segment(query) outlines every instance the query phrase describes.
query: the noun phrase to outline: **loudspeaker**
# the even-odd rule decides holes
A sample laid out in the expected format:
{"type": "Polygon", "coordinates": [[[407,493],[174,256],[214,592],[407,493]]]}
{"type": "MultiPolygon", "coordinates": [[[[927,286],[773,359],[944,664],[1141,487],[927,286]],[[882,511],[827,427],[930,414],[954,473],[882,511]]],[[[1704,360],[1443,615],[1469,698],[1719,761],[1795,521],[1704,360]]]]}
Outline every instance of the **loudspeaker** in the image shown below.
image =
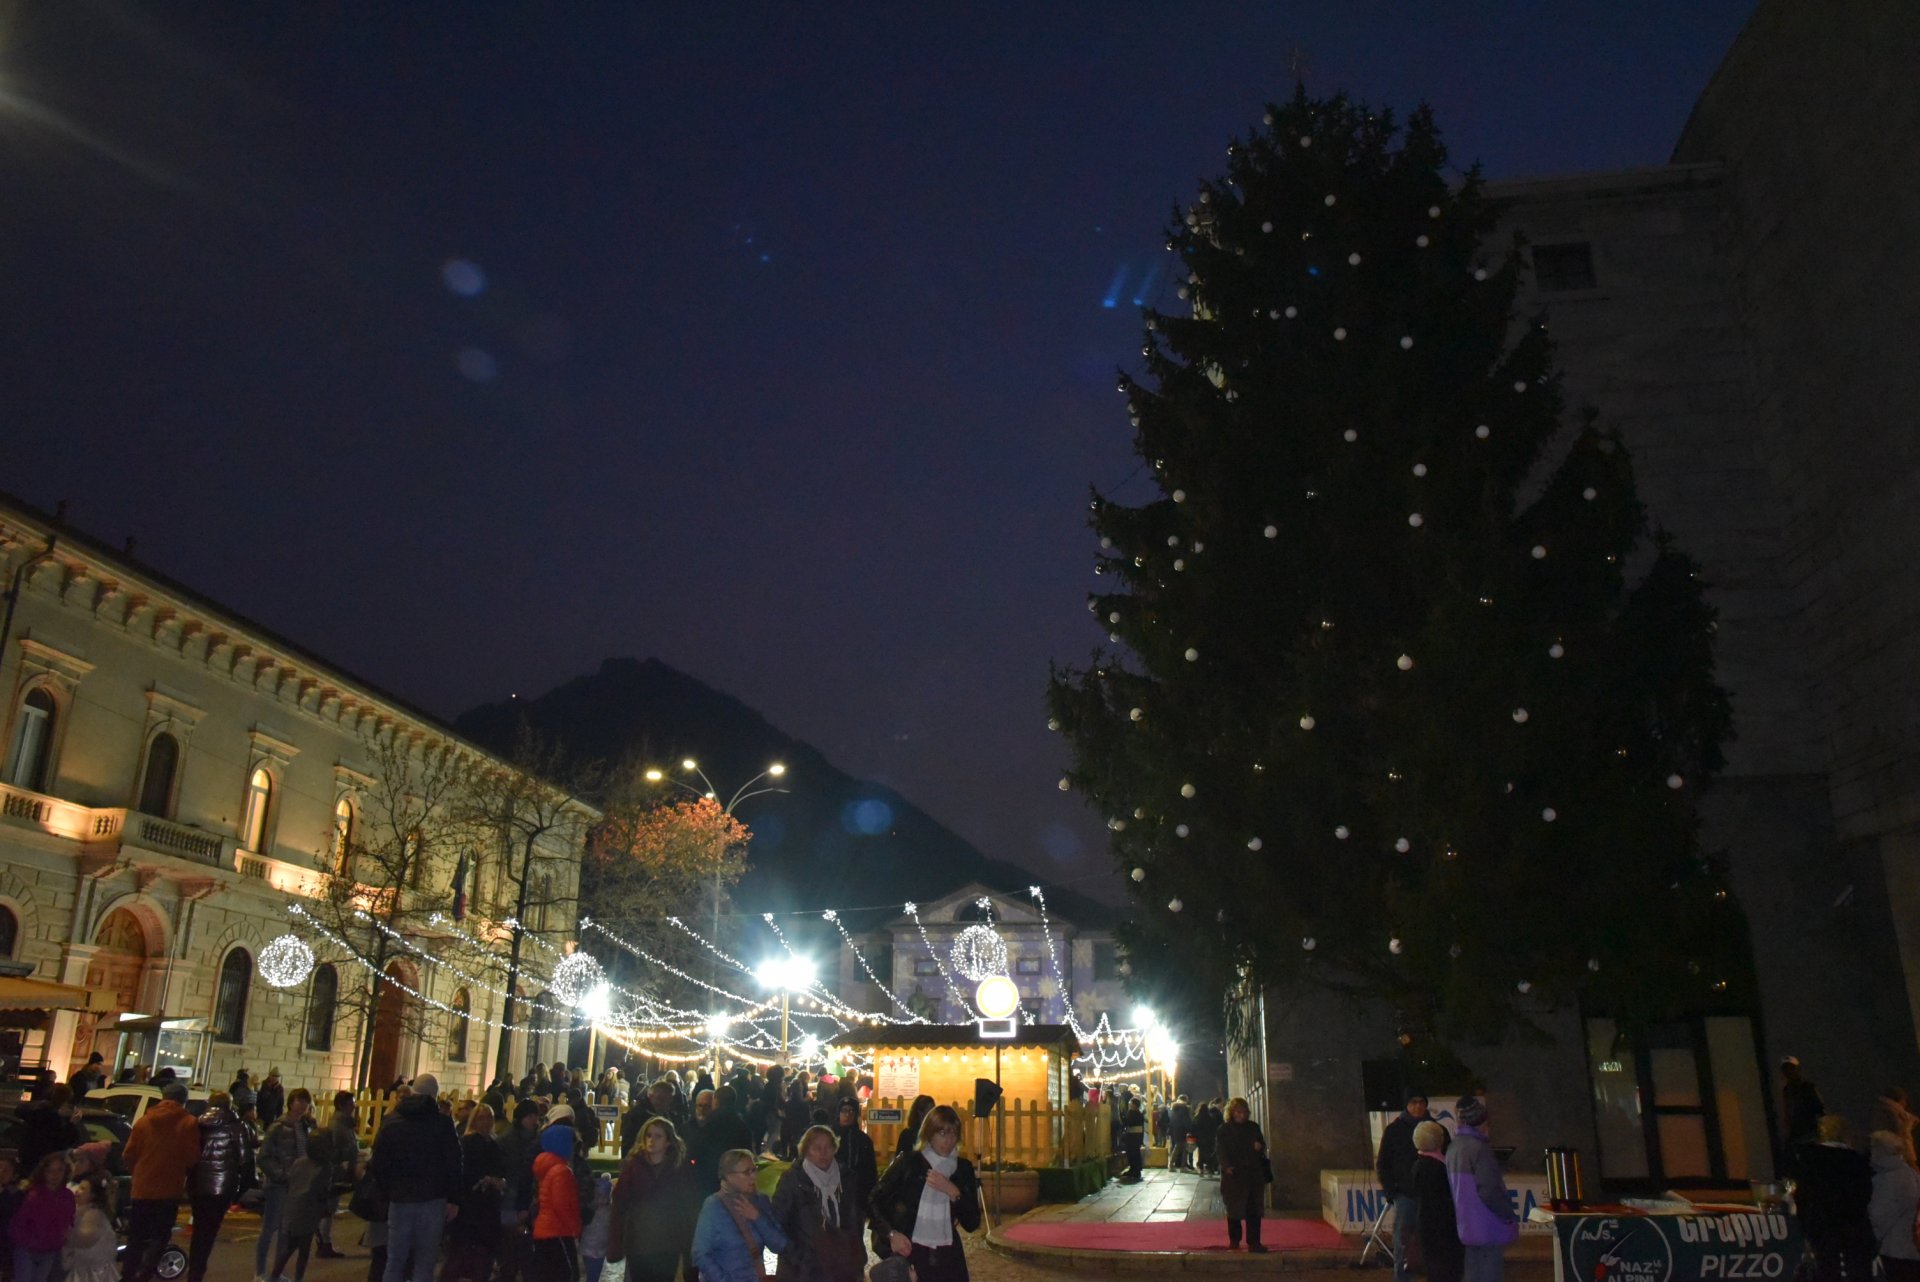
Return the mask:
{"type": "Polygon", "coordinates": [[[973,1115],[977,1118],[987,1117],[997,1105],[1003,1093],[1002,1088],[991,1079],[977,1078],[975,1084],[975,1091],[973,1115]]]}

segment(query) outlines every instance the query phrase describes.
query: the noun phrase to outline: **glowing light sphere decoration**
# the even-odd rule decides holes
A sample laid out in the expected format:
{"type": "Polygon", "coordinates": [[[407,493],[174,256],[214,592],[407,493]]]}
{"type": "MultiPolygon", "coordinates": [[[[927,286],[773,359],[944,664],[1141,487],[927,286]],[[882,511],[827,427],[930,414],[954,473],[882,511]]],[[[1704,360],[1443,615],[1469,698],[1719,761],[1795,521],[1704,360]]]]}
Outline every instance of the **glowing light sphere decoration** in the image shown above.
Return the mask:
{"type": "Polygon", "coordinates": [[[604,973],[599,963],[590,955],[576,951],[562,958],[554,967],[549,986],[554,996],[569,1006],[579,1006],[595,988],[604,981],[604,973]]]}
{"type": "Polygon", "coordinates": [[[315,965],[315,954],[307,943],[291,932],[272,939],[262,950],[257,962],[257,968],[261,976],[270,986],[280,989],[291,988],[303,982],[311,973],[315,965]]]}
{"type": "Polygon", "coordinates": [[[975,995],[975,1004],[981,1015],[988,1019],[1005,1019],[1010,1017],[1018,1010],[1020,998],[1019,990],[1012,980],[1003,974],[994,974],[981,981],[975,995]]]}
{"type": "Polygon", "coordinates": [[[954,942],[951,953],[952,967],[969,980],[979,981],[995,975],[1004,974],[1008,966],[1008,949],[1006,943],[994,930],[984,925],[972,925],[962,931],[954,942]]]}

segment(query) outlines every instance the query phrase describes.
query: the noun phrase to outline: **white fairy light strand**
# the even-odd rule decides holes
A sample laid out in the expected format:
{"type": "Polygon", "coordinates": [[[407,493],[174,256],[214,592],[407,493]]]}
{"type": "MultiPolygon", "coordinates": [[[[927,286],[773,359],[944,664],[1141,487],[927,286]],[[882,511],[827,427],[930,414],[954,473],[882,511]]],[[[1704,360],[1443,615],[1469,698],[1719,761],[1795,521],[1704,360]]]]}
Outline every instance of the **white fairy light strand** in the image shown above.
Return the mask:
{"type": "Polygon", "coordinates": [[[1084,1042],[1089,1039],[1085,1029],[1081,1025],[1072,1002],[1070,986],[1062,974],[1050,925],[1043,889],[1039,884],[1029,886],[1029,893],[1035,902],[1038,909],[1048,954],[1048,960],[1061,996],[1062,1008],[1071,1030],[1084,1042]]]}
{"type": "Polygon", "coordinates": [[[907,1018],[904,1023],[928,1023],[926,1019],[915,1012],[889,987],[881,981],[842,922],[836,910],[828,909],[821,914],[823,919],[834,925],[848,948],[872,984],[882,992],[907,1018]]]}
{"type": "Polygon", "coordinates": [[[912,918],[929,955],[932,959],[949,992],[959,1004],[968,1019],[978,1018],[977,1014],[960,991],[932,943],[918,912],[917,903],[909,901],[904,905],[904,911],[912,918]]]}
{"type": "Polygon", "coordinates": [[[508,1032],[523,1032],[536,1035],[581,1031],[592,1026],[590,1021],[565,1026],[542,1024],[511,1024],[457,1009],[385,973],[364,957],[348,942],[314,919],[297,905],[292,905],[289,910],[305,919],[314,932],[334,945],[349,959],[358,964],[378,981],[401,991],[442,1012],[467,1019],[474,1023],[508,1032]]]}

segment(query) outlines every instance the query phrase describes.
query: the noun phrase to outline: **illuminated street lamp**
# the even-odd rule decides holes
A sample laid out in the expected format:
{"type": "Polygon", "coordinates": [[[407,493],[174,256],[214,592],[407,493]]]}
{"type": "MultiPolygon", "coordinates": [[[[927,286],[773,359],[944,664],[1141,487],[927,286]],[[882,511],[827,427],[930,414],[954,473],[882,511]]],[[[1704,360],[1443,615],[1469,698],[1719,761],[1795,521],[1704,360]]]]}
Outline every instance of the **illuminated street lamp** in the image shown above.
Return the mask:
{"type": "MultiPolygon", "coordinates": [[[[697,760],[689,755],[680,762],[681,769],[697,776],[703,788],[670,776],[658,766],[644,769],[643,776],[648,783],[670,785],[704,800],[719,802],[719,790],[700,768],[697,760]]],[[[739,804],[758,796],[773,793],[785,793],[790,790],[776,786],[755,787],[765,780],[782,780],[788,770],[783,762],[774,761],[758,774],[739,787],[720,809],[730,818],[739,804]]],[[[712,918],[710,940],[718,942],[721,892],[721,869],[716,865],[712,890],[712,918]]],[[[710,971],[710,983],[718,983],[718,960],[716,956],[710,971]]],[[[716,1049],[714,1067],[716,1079],[719,1067],[718,1053],[716,1049]]]]}
{"type": "Polygon", "coordinates": [[[777,990],[781,996],[781,1056],[783,1064],[791,1065],[789,1052],[790,998],[794,991],[806,992],[815,982],[816,968],[812,961],[792,955],[784,955],[764,961],[753,973],[764,987],[777,990]]]}

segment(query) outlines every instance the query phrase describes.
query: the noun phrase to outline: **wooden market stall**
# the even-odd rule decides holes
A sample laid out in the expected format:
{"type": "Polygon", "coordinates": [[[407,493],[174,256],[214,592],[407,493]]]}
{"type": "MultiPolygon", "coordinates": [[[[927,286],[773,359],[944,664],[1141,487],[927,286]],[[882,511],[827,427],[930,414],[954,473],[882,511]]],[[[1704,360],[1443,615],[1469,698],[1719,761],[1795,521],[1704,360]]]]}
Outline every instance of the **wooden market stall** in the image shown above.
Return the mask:
{"type": "Polygon", "coordinates": [[[983,1037],[977,1024],[952,1025],[897,1025],[857,1030],[834,1040],[834,1051],[870,1058],[874,1087],[868,1106],[867,1129],[880,1153],[891,1154],[915,1095],[925,1094],[955,1109],[963,1120],[963,1149],[975,1159],[993,1155],[997,1137],[1004,1160],[1034,1167],[1057,1165],[1084,1151],[1084,1138],[1077,1133],[1086,1110],[1070,1103],[1071,1065],[1080,1048],[1074,1032],[1065,1025],[1028,1024],[1003,1037],[983,1037]],[[998,1082],[1004,1119],[997,1129],[988,1117],[974,1117],[976,1079],[998,1082]]]}

